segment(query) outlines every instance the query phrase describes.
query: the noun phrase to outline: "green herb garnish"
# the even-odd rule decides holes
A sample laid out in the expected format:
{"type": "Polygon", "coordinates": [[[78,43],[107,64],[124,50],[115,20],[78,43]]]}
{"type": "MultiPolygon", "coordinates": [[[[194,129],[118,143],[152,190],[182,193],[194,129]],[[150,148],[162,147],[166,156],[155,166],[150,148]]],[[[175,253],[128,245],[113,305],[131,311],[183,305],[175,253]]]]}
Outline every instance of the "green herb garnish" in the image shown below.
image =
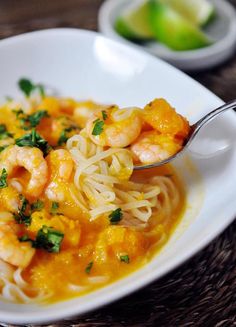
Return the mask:
{"type": "Polygon", "coordinates": [[[20,89],[25,95],[27,97],[29,97],[33,91],[38,89],[40,93],[40,94],[43,98],[45,96],[45,92],[44,87],[40,84],[35,84],[31,81],[29,79],[23,78],[18,81],[18,85],[20,89]]]}
{"type": "Polygon", "coordinates": [[[59,203],[57,202],[52,202],[52,204],[51,209],[54,210],[55,210],[59,208],[59,203]]]}
{"type": "Polygon", "coordinates": [[[31,129],[27,126],[26,127],[27,116],[22,109],[16,109],[12,111],[15,113],[17,120],[21,121],[20,122],[20,127],[24,129],[25,130],[31,129]]]}
{"type": "Polygon", "coordinates": [[[38,199],[35,203],[31,204],[31,210],[34,211],[40,211],[43,207],[44,209],[44,205],[43,201],[39,200],[38,199]]]}
{"type": "Polygon", "coordinates": [[[60,250],[61,243],[64,237],[64,234],[59,231],[54,229],[55,228],[49,227],[44,225],[38,232],[35,240],[30,239],[28,235],[24,235],[21,237],[19,237],[19,241],[22,242],[32,242],[32,246],[35,248],[42,249],[48,252],[53,253],[58,253],[60,250]]]}
{"type": "Polygon", "coordinates": [[[104,122],[106,120],[108,116],[106,111],[102,110],[102,115],[104,122]]]}
{"type": "Polygon", "coordinates": [[[29,242],[27,241],[33,242],[33,240],[28,237],[30,236],[26,235],[24,235],[18,238],[20,242],[29,242]]]}
{"type": "Polygon", "coordinates": [[[92,130],[92,135],[95,135],[96,136],[101,134],[103,130],[104,122],[105,121],[103,121],[98,118],[99,119],[97,119],[92,123],[94,123],[93,132],[92,130]]]}
{"type": "Polygon", "coordinates": [[[63,130],[60,135],[58,142],[59,147],[60,146],[67,142],[68,138],[68,137],[65,130],[63,130]]]}
{"type": "Polygon", "coordinates": [[[24,111],[21,109],[14,109],[13,112],[14,113],[16,114],[16,118],[19,118],[20,115],[24,115],[24,111]]]}
{"type": "Polygon", "coordinates": [[[43,85],[42,84],[39,84],[35,86],[37,87],[42,98],[45,97],[45,89],[43,85]]]}
{"type": "Polygon", "coordinates": [[[0,153],[9,146],[7,145],[3,146],[0,146],[0,153]]]}
{"type": "Polygon", "coordinates": [[[130,261],[129,256],[127,255],[121,255],[120,257],[120,261],[128,264],[130,261]]]}
{"type": "Polygon", "coordinates": [[[31,80],[26,79],[23,78],[18,81],[18,85],[21,91],[28,97],[29,97],[31,93],[35,88],[34,84],[30,81],[31,80]]]}
{"type": "Polygon", "coordinates": [[[51,213],[54,214],[55,214],[55,213],[59,207],[59,203],[57,202],[52,202],[51,209],[51,213]]]}
{"type": "Polygon", "coordinates": [[[20,195],[20,201],[21,203],[18,209],[17,213],[14,213],[14,218],[18,224],[23,224],[27,226],[29,226],[31,223],[31,215],[30,206],[28,201],[21,193],[20,195]]]}
{"type": "Polygon", "coordinates": [[[0,178],[0,189],[5,188],[8,186],[7,181],[7,176],[8,176],[7,172],[5,168],[3,168],[2,171],[0,178]]]}
{"type": "Polygon", "coordinates": [[[85,269],[85,271],[88,275],[89,274],[91,270],[93,265],[93,261],[89,262],[89,263],[85,269]]]}
{"type": "Polygon", "coordinates": [[[0,124],[0,140],[8,138],[13,136],[12,134],[8,132],[5,124],[0,124]]]}
{"type": "Polygon", "coordinates": [[[99,118],[94,121],[93,122],[94,126],[92,131],[92,135],[96,135],[94,136],[100,135],[103,131],[103,127],[105,123],[104,122],[107,118],[108,116],[106,111],[104,110],[102,110],[102,116],[103,120],[99,119],[99,118]]]}
{"type": "Polygon", "coordinates": [[[16,139],[15,144],[21,147],[25,146],[34,147],[40,148],[39,149],[45,154],[43,155],[47,155],[51,149],[51,147],[46,140],[41,137],[36,131],[34,128],[29,134],[26,134],[20,138],[16,139]]]}
{"type": "Polygon", "coordinates": [[[43,118],[49,117],[49,115],[47,111],[45,110],[40,110],[28,116],[27,118],[31,128],[36,127],[40,123],[43,118]]]}
{"type": "Polygon", "coordinates": [[[21,127],[25,130],[30,130],[30,129],[35,127],[38,126],[42,119],[49,116],[48,112],[45,110],[40,110],[30,115],[26,115],[21,108],[17,110],[14,110],[15,115],[16,113],[16,117],[19,121],[20,119],[21,127]]]}
{"type": "Polygon", "coordinates": [[[122,218],[123,214],[121,208],[118,208],[115,210],[108,216],[110,220],[111,224],[117,224],[122,218]]]}
{"type": "Polygon", "coordinates": [[[60,146],[67,142],[67,140],[68,140],[70,136],[67,135],[67,133],[69,133],[73,130],[79,130],[80,128],[76,126],[70,126],[66,128],[61,132],[58,142],[59,147],[60,146]]]}
{"type": "Polygon", "coordinates": [[[33,247],[46,250],[48,252],[53,253],[57,253],[60,251],[60,247],[63,239],[64,238],[64,234],[59,231],[52,228],[44,225],[38,232],[36,238],[36,239],[33,243],[33,247]]]}
{"type": "Polygon", "coordinates": [[[0,134],[5,133],[7,131],[6,126],[7,125],[1,124],[0,125],[0,134]]]}

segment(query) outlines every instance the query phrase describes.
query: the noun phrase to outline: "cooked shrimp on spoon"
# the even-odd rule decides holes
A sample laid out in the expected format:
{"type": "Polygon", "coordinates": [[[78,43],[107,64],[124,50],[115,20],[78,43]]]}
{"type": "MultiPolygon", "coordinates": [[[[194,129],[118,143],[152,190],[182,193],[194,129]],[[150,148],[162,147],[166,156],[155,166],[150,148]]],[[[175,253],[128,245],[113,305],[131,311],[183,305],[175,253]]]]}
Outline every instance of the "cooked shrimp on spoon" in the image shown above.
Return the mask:
{"type": "Polygon", "coordinates": [[[201,128],[219,115],[227,110],[234,109],[236,108],[236,100],[227,103],[212,111],[203,117],[193,125],[189,125],[188,121],[174,110],[164,99],[156,99],[146,106],[143,111],[143,117],[145,122],[154,128],[154,130],[142,133],[136,141],[132,143],[131,150],[134,155],[134,159],[137,164],[133,168],[137,170],[161,166],[172,161],[183,153],[189,146],[201,128]]]}
{"type": "Polygon", "coordinates": [[[90,119],[87,124],[86,129],[94,143],[104,146],[111,147],[129,147],[133,156],[133,160],[135,164],[134,170],[145,169],[160,166],[170,162],[181,154],[187,149],[199,131],[202,127],[220,114],[227,110],[236,108],[236,100],[227,103],[209,113],[194,124],[190,125],[186,118],[176,112],[166,100],[162,99],[156,99],[145,106],[143,110],[136,107],[134,108],[120,109],[117,107],[103,111],[90,119]],[[97,127],[98,133],[94,133],[97,127]]]}

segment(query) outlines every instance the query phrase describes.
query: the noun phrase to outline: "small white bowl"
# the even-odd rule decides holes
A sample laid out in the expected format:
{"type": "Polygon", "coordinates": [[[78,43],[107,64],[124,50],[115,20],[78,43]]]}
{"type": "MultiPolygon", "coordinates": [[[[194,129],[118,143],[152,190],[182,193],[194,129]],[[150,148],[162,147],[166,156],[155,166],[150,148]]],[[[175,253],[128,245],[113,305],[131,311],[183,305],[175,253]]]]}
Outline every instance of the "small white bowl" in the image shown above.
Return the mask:
{"type": "Polygon", "coordinates": [[[197,50],[183,51],[174,51],[155,41],[149,42],[145,44],[139,45],[120,36],[114,29],[114,23],[116,18],[130,2],[130,0],[107,0],[101,6],[98,17],[99,30],[105,35],[113,39],[141,48],[158,57],[169,62],[170,63],[183,70],[190,71],[207,69],[219,64],[229,58],[234,53],[236,46],[236,15],[234,7],[231,4],[224,0],[213,0],[211,1],[216,8],[217,18],[206,27],[205,31],[213,40],[217,40],[211,45],[197,50]]]}
{"type": "MultiPolygon", "coordinates": [[[[165,97],[182,114],[188,117],[192,123],[214,108],[223,103],[219,98],[191,78],[164,62],[144,52],[108,39],[96,33],[74,29],[54,29],[30,33],[0,41],[0,98],[6,95],[17,96],[19,92],[16,83],[23,76],[54,88],[60,94],[81,99],[91,99],[103,103],[115,103],[122,107],[136,105],[141,107],[156,97],[165,97]]],[[[175,162],[175,166],[187,189],[188,205],[182,220],[174,234],[160,253],[141,269],[125,278],[99,290],[80,297],[50,305],[14,304],[0,301],[0,321],[15,324],[38,324],[61,319],[84,313],[120,298],[144,286],[162,276],[185,261],[205,246],[229,224],[236,215],[235,199],[236,189],[236,113],[227,111],[223,116],[213,121],[199,136],[198,142],[192,147],[194,154],[185,155],[175,162]],[[197,151],[202,156],[196,155],[197,151]]]]}

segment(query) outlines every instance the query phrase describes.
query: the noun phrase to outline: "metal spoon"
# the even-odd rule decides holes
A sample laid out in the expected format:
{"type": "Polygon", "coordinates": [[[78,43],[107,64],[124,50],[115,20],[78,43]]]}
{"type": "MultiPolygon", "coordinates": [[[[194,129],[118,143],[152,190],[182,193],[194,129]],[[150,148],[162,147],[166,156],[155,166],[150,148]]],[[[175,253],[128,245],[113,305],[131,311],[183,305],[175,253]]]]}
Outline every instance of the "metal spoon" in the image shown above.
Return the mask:
{"type": "Polygon", "coordinates": [[[190,126],[190,132],[187,139],[186,138],[185,143],[181,150],[175,154],[164,160],[159,162],[151,163],[153,164],[141,165],[136,165],[134,166],[134,170],[139,170],[152,168],[161,166],[168,163],[172,161],[183,154],[189,147],[192,141],[193,141],[200,129],[211,121],[216,117],[227,110],[234,109],[236,109],[236,99],[229,102],[212,111],[206,115],[194,124],[190,126]]]}

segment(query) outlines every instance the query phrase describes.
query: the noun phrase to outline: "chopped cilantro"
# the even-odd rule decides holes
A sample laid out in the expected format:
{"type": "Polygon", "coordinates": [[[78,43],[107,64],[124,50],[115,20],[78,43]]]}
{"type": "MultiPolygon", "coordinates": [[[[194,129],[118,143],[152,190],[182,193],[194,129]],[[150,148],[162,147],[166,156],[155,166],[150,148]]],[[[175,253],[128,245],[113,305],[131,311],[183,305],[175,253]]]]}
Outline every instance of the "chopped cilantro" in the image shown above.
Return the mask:
{"type": "Polygon", "coordinates": [[[52,202],[51,208],[51,212],[50,210],[51,214],[55,214],[57,210],[59,207],[59,203],[57,202],[52,202]]]}
{"type": "Polygon", "coordinates": [[[44,87],[40,84],[35,84],[31,81],[29,79],[23,78],[18,81],[18,85],[20,89],[25,95],[27,97],[29,97],[34,90],[38,89],[41,96],[43,97],[45,96],[45,92],[44,87]]]}
{"type": "Polygon", "coordinates": [[[109,217],[111,224],[117,224],[122,218],[123,214],[121,210],[121,208],[118,208],[112,212],[109,216],[109,217]]]}
{"type": "Polygon", "coordinates": [[[35,248],[46,250],[47,252],[54,253],[58,253],[60,250],[61,243],[64,237],[64,234],[59,231],[54,229],[55,228],[49,227],[44,225],[38,232],[35,240],[30,239],[28,235],[24,235],[20,237],[19,236],[19,241],[22,242],[32,242],[32,246],[35,248]]]}
{"type": "Polygon", "coordinates": [[[51,149],[51,148],[47,141],[42,138],[36,131],[34,128],[29,134],[26,134],[20,138],[16,139],[16,145],[17,145],[21,147],[26,146],[32,147],[36,147],[40,149],[44,154],[45,155],[47,155],[51,149]]]}
{"type": "Polygon", "coordinates": [[[40,110],[28,116],[28,120],[30,124],[30,127],[35,127],[40,123],[43,118],[48,117],[49,117],[49,115],[47,111],[45,110],[40,110]]]}
{"type": "Polygon", "coordinates": [[[24,213],[25,212],[29,203],[27,199],[22,195],[20,195],[21,205],[21,209],[24,213]]]}
{"type": "Polygon", "coordinates": [[[68,138],[67,134],[66,136],[66,132],[67,131],[63,130],[60,135],[58,142],[59,147],[60,146],[67,142],[68,138]]]}
{"type": "Polygon", "coordinates": [[[16,109],[12,111],[15,113],[17,120],[21,121],[20,122],[20,128],[24,128],[22,129],[26,130],[30,129],[29,126],[26,126],[27,116],[22,109],[16,109]]]}
{"type": "Polygon", "coordinates": [[[35,87],[37,87],[42,98],[45,97],[45,89],[43,85],[41,84],[39,84],[35,87]]]}
{"type": "Polygon", "coordinates": [[[53,228],[44,225],[38,232],[35,240],[30,239],[28,235],[24,235],[20,237],[19,236],[19,241],[22,242],[32,242],[32,246],[35,248],[46,250],[47,252],[54,253],[58,253],[60,250],[61,243],[64,237],[64,234],[59,231],[58,231],[53,228]]]}
{"type": "Polygon", "coordinates": [[[14,113],[16,114],[16,118],[20,117],[19,116],[24,114],[24,111],[21,109],[14,109],[13,112],[14,113]]]}
{"type": "Polygon", "coordinates": [[[106,111],[104,110],[102,110],[102,115],[104,122],[106,120],[108,116],[106,111]]]}
{"type": "Polygon", "coordinates": [[[91,134],[96,136],[101,134],[103,130],[104,122],[105,121],[103,121],[98,118],[99,119],[97,119],[92,123],[94,123],[94,127],[92,132],[93,133],[91,134]]]}
{"type": "Polygon", "coordinates": [[[26,235],[24,235],[18,238],[20,242],[29,242],[27,241],[33,242],[33,240],[28,237],[30,236],[26,235]]]}
{"type": "Polygon", "coordinates": [[[25,130],[29,130],[32,128],[36,127],[40,123],[43,118],[48,117],[49,117],[48,112],[45,110],[40,110],[30,115],[26,115],[21,108],[17,110],[14,110],[15,115],[16,113],[16,117],[19,121],[20,119],[21,128],[23,128],[25,130]]]}
{"type": "Polygon", "coordinates": [[[3,146],[0,146],[0,153],[6,148],[9,146],[7,145],[3,146]]]}
{"type": "Polygon", "coordinates": [[[89,263],[85,269],[85,271],[88,275],[89,274],[91,270],[93,265],[93,261],[89,262],[89,263]]]}
{"type": "Polygon", "coordinates": [[[77,130],[81,129],[77,126],[70,126],[66,128],[61,132],[58,142],[59,147],[60,146],[67,142],[67,141],[70,136],[67,135],[67,133],[69,133],[73,130],[77,130]]]}
{"type": "Polygon", "coordinates": [[[43,201],[39,200],[38,200],[32,204],[31,205],[31,210],[36,211],[40,211],[43,207],[44,209],[44,205],[43,201]]]}
{"type": "Polygon", "coordinates": [[[23,78],[18,81],[18,85],[20,89],[26,96],[27,97],[29,97],[31,93],[35,88],[34,84],[30,81],[31,80],[26,79],[23,78]]]}
{"type": "Polygon", "coordinates": [[[129,256],[127,255],[121,255],[120,257],[120,261],[128,264],[130,261],[129,256]]]}
{"type": "Polygon", "coordinates": [[[0,134],[7,132],[6,131],[6,126],[4,124],[0,124],[0,134]]]}
{"type": "Polygon", "coordinates": [[[7,172],[5,168],[3,168],[2,171],[0,178],[0,189],[5,188],[8,186],[7,181],[7,176],[8,176],[7,172]]]}
{"type": "Polygon", "coordinates": [[[13,136],[12,134],[8,132],[5,124],[0,124],[0,140],[8,138],[13,136]]]}
{"type": "Polygon", "coordinates": [[[52,204],[51,209],[54,210],[55,210],[59,208],[59,203],[57,202],[52,202],[52,204]]]}
{"type": "Polygon", "coordinates": [[[14,213],[14,217],[17,223],[19,224],[23,224],[27,226],[29,226],[31,223],[31,217],[30,206],[28,201],[21,193],[20,196],[20,202],[21,202],[19,207],[17,213],[14,213]]]}
{"type": "Polygon", "coordinates": [[[63,239],[64,238],[64,234],[59,231],[54,229],[55,228],[49,227],[44,225],[38,232],[35,240],[33,243],[33,247],[46,250],[48,252],[54,253],[58,253],[60,251],[60,247],[63,239]]]}

